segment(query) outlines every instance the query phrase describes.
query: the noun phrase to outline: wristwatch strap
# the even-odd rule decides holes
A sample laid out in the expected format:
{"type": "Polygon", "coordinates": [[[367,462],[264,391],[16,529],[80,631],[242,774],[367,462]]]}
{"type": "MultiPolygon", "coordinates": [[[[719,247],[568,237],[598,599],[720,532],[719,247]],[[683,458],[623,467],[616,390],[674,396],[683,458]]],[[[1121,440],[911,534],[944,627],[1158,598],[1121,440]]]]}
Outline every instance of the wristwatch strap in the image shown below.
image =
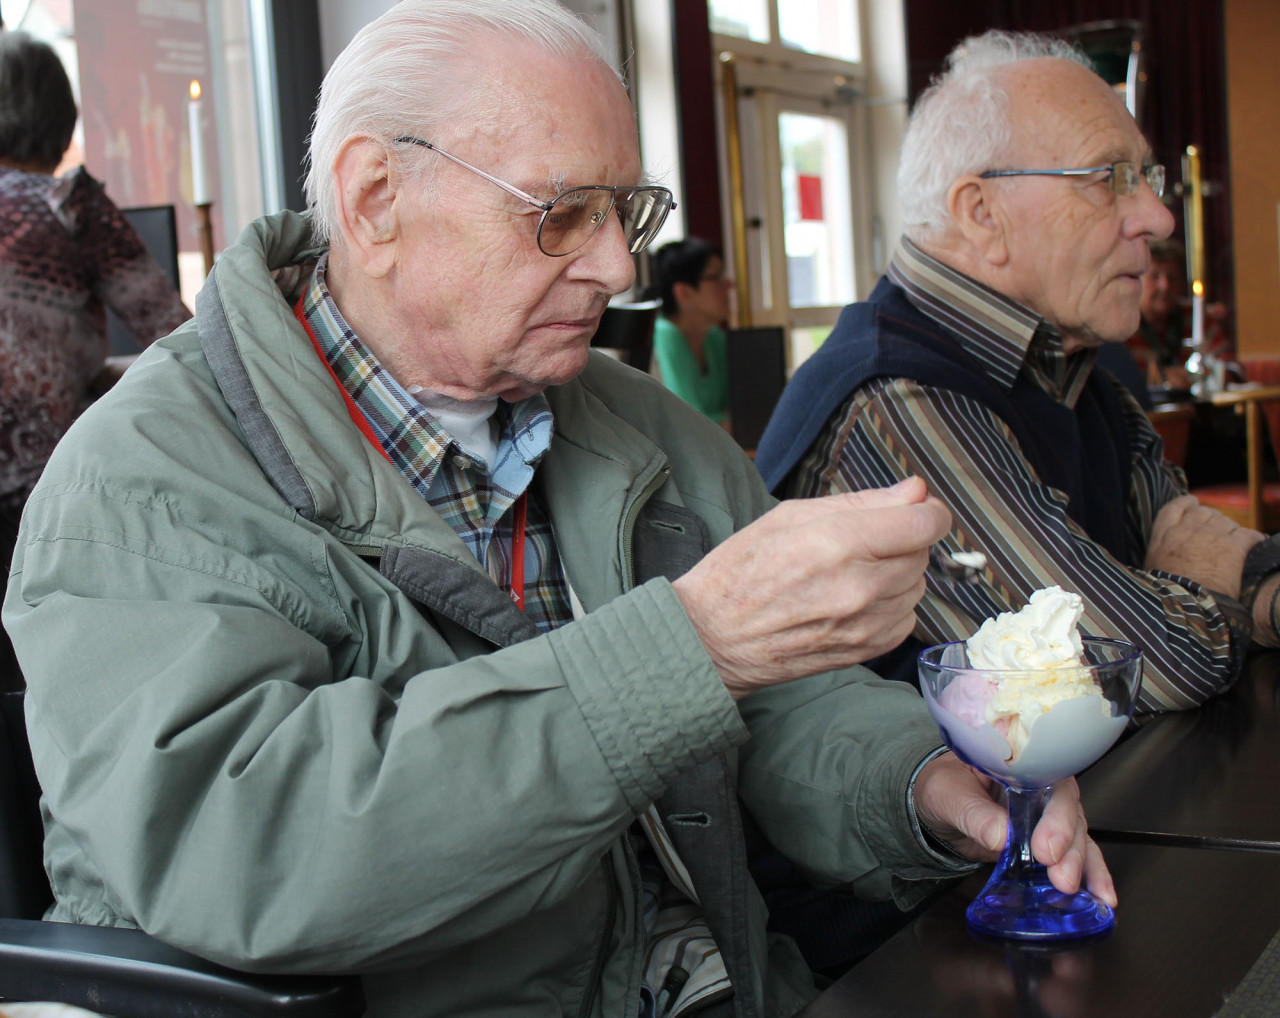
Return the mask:
{"type": "Polygon", "coordinates": [[[1280,570],[1280,535],[1274,535],[1254,545],[1247,554],[1241,575],[1241,603],[1251,607],[1259,586],[1267,577],[1280,570]]]}

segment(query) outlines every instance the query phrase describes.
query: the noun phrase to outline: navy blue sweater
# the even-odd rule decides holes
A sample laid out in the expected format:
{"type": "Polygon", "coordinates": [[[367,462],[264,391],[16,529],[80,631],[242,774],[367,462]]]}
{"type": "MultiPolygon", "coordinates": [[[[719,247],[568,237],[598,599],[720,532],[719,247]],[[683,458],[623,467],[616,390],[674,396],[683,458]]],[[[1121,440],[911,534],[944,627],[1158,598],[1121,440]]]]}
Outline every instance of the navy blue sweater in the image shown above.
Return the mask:
{"type": "Polygon", "coordinates": [[[950,390],[980,402],[1007,423],[1040,480],[1068,495],[1067,513],[1096,542],[1121,561],[1131,563],[1125,537],[1125,509],[1130,473],[1129,441],[1119,392],[1103,372],[1093,371],[1073,409],[1065,406],[1019,375],[1011,391],[1005,391],[962,346],[958,337],[916,308],[897,285],[883,277],[867,301],[847,307],[824,345],[799,368],[784,392],[757,449],[755,462],[770,489],[777,492],[835,413],[858,387],[878,377],[908,378],[926,386],[950,390]]]}

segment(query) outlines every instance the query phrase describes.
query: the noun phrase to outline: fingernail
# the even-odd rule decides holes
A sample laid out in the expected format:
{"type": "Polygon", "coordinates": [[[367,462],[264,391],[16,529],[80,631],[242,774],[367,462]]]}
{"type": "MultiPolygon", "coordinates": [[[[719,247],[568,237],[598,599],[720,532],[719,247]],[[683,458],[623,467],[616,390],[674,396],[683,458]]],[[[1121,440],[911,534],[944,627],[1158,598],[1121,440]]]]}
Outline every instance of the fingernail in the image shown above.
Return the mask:
{"type": "Polygon", "coordinates": [[[1062,857],[1068,841],[1063,837],[1059,835],[1054,835],[1049,838],[1047,847],[1050,856],[1046,863],[1050,865],[1056,864],[1062,857]]]}

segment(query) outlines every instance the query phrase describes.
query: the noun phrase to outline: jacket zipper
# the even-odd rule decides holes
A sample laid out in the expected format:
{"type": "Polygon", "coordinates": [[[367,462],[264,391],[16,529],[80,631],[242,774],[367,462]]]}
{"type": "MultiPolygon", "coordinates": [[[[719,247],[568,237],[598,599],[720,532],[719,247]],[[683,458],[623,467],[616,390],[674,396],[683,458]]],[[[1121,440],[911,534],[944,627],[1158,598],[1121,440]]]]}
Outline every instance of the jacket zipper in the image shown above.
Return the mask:
{"type": "Polygon", "coordinates": [[[598,992],[616,919],[617,901],[617,891],[609,861],[609,854],[606,853],[600,864],[606,887],[606,901],[605,920],[591,973],[579,1012],[578,1018],[589,1018],[593,1003],[598,992]]]}
{"type": "MultiPolygon", "coordinates": [[[[593,965],[587,992],[584,996],[578,1018],[588,1018],[597,993],[607,959],[607,953],[616,919],[617,893],[607,854],[601,862],[607,890],[606,916],[601,938],[593,965]]],[[[670,467],[664,464],[645,485],[638,496],[627,509],[622,521],[621,548],[627,553],[622,556],[623,578],[623,590],[630,590],[634,584],[633,562],[630,552],[635,524],[642,508],[670,474],[670,467]]]]}
{"type": "Polygon", "coordinates": [[[623,518],[620,548],[622,552],[622,585],[624,592],[634,588],[634,567],[631,553],[634,528],[642,509],[670,475],[670,467],[664,464],[649,480],[636,498],[628,508],[623,518]]]}

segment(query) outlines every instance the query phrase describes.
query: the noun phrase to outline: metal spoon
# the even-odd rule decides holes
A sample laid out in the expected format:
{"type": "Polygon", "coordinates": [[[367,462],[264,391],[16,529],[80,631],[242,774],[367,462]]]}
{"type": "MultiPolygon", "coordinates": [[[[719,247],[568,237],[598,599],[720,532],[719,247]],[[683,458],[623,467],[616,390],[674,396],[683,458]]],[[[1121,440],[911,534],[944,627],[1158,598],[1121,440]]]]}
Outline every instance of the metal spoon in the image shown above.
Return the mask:
{"type": "Polygon", "coordinates": [[[987,564],[986,556],[980,552],[963,552],[949,553],[940,545],[934,545],[930,550],[930,571],[940,579],[954,583],[974,583],[978,581],[980,574],[987,564]]]}

